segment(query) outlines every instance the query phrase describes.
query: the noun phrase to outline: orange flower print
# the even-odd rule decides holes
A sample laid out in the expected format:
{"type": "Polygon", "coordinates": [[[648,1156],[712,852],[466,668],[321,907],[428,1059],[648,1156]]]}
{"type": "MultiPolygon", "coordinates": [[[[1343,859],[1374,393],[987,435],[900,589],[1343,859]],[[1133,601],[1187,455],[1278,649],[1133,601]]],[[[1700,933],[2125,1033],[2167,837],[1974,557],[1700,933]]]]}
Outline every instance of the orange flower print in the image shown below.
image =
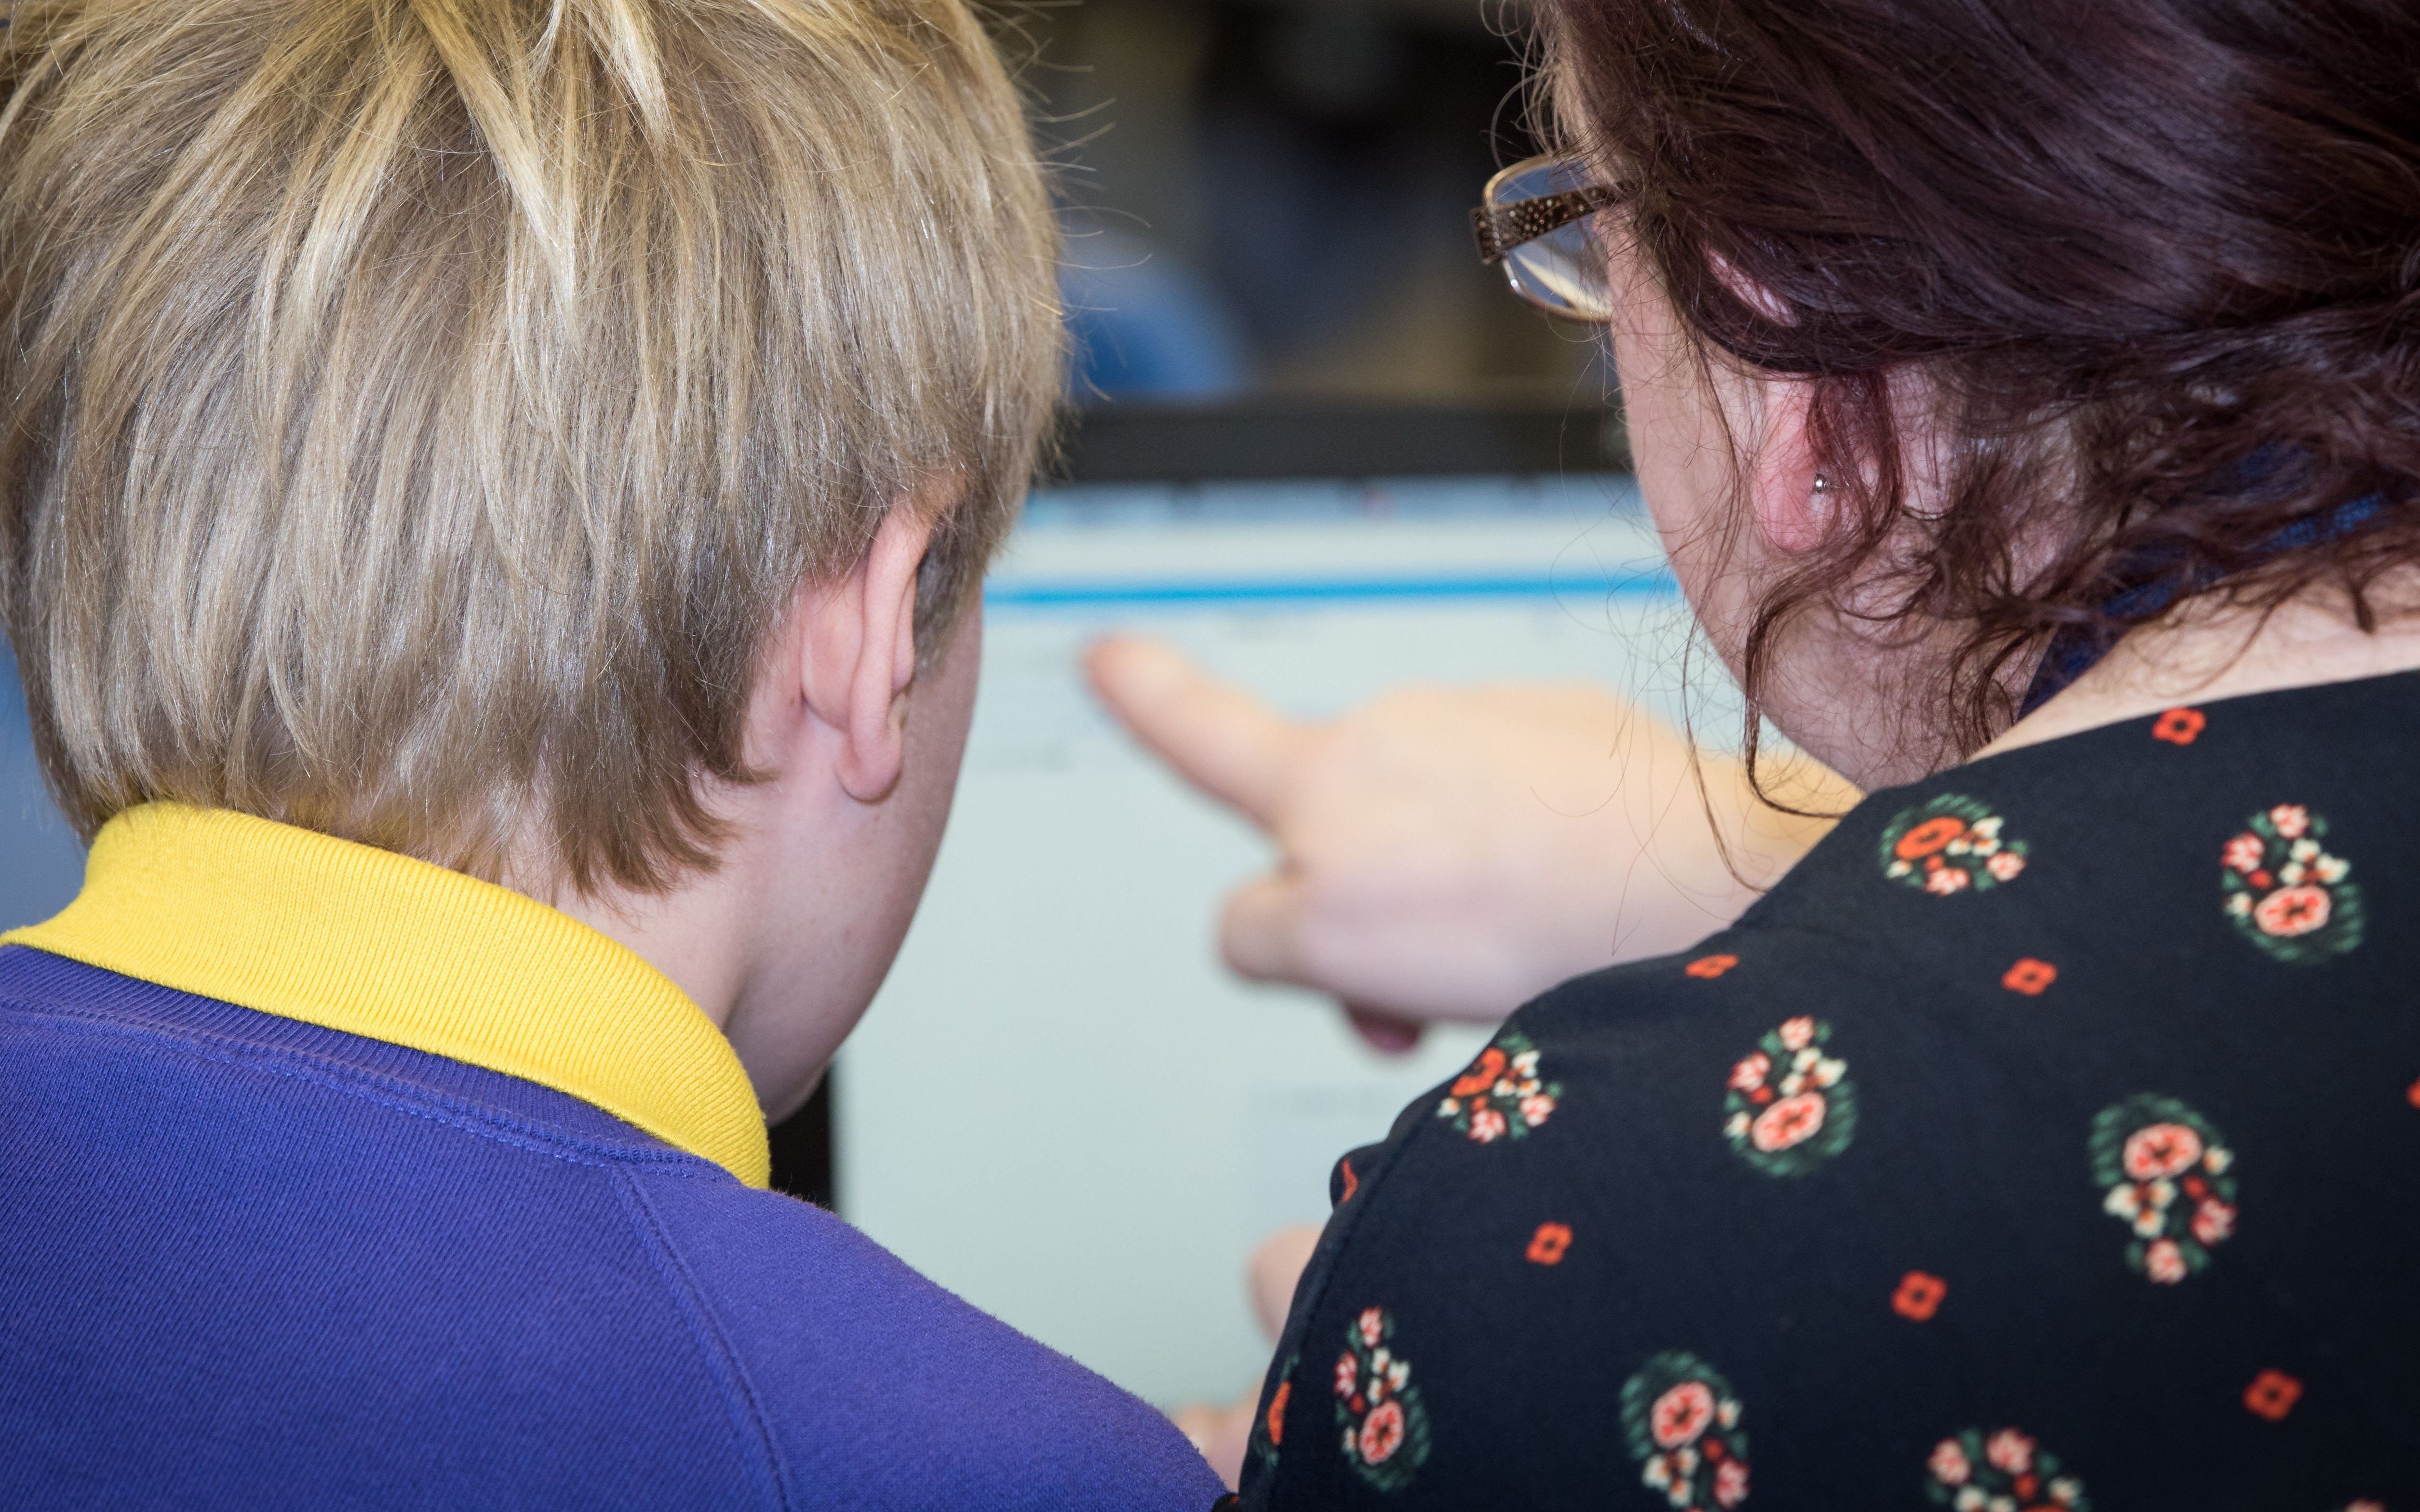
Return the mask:
{"type": "Polygon", "coordinates": [[[2221,891],[2224,911],[2244,936],[2274,959],[2293,964],[2315,964],[2358,947],[2366,930],[2362,888],[2349,880],[2351,863],[2327,848],[2328,823],[2303,804],[2279,804],[2251,817],[2243,830],[2228,841],[2222,852],[2221,891]]]}
{"type": "Polygon", "coordinates": [[[2207,718],[2201,711],[2188,707],[2170,708],[2159,716],[2152,726],[2151,733],[2153,738],[2181,747],[2191,745],[2206,728],[2207,718]]]}
{"type": "Polygon", "coordinates": [[[1855,1109],[1854,1091],[1847,1080],[1847,1061],[1826,1054],[1831,1026],[1809,1015],[1790,1018],[1763,1038],[1757,1049],[1732,1065],[1727,1079],[1724,1133],[1737,1153],[1757,1168],[1776,1177],[1805,1174],[1846,1149],[1854,1134],[1855,1109]]]}
{"type": "Polygon", "coordinates": [[[1264,1470],[1272,1470],[1276,1464],[1284,1435],[1286,1415],[1290,1405],[1295,1374],[1300,1363],[1300,1355],[1288,1355],[1272,1373],[1277,1383],[1271,1394],[1267,1408],[1255,1422],[1248,1442],[1247,1452],[1264,1470]]]}
{"type": "Polygon", "coordinates": [[[1546,1122],[1558,1106],[1563,1089],[1560,1083],[1544,1081],[1539,1073],[1540,1053],[1521,1033],[1508,1032],[1485,1049],[1468,1071],[1451,1084],[1435,1113],[1475,1142],[1487,1145],[1504,1137],[1519,1138],[1546,1122]]]}
{"type": "Polygon", "coordinates": [[[1568,1249],[1573,1238],[1572,1228],[1563,1224],[1549,1222],[1540,1225],[1529,1242],[1526,1252],[1527,1259],[1537,1264],[1550,1266],[1559,1264],[1568,1249]]]}
{"type": "Polygon", "coordinates": [[[1344,1458],[1361,1479],[1384,1493],[1408,1487],[1430,1452],[1430,1427],[1419,1386],[1411,1383],[1412,1365],[1394,1351],[1395,1322],[1382,1308],[1366,1308],[1346,1330],[1346,1349],[1337,1361],[1334,1377],[1335,1412],[1344,1458]]]}
{"type": "Polygon", "coordinates": [[[2001,984],[2008,990],[2028,995],[2039,995],[2056,980],[2057,970],[2052,964],[2027,957],[2019,959],[2001,978],[2001,984]]]}
{"type": "Polygon", "coordinates": [[[1935,1503],[1947,1504],[1961,1512],[2023,1508],[2026,1512],[2090,1512],[2082,1481],[2061,1473],[2058,1458],[2040,1450],[2035,1439],[2010,1427],[1987,1435],[1974,1427],[1938,1442],[1926,1460],[1929,1497],[1935,1503]]]}
{"type": "Polygon", "coordinates": [[[1893,1311],[1915,1321],[1928,1321],[1934,1316],[1947,1290],[1947,1284],[1940,1278],[1920,1271],[1911,1271],[1903,1277],[1892,1298],[1893,1311]]]}
{"type": "Polygon", "coordinates": [[[1916,860],[1935,854],[1967,832],[1967,825],[1958,818],[1943,815],[1921,822],[1906,832],[1893,847],[1893,856],[1903,860],[1916,860]]]}
{"type": "Polygon", "coordinates": [[[1491,1045],[1485,1049],[1474,1066],[1453,1083],[1450,1089],[1452,1096],[1466,1097],[1485,1091],[1500,1077],[1505,1067],[1506,1057],[1501,1049],[1491,1045]]]}
{"type": "Polygon", "coordinates": [[[2243,1397],[2245,1407],[2256,1414],[2271,1421],[2281,1421],[2289,1413],[2304,1389],[2296,1378],[2273,1369],[2262,1369],[2246,1389],[2243,1397]]]}
{"type": "Polygon", "coordinates": [[[2088,1142],[2093,1179],[2103,1190],[2103,1211],[2127,1226],[2133,1238],[2125,1254],[2129,1266],[2159,1285],[2178,1284],[2209,1265],[2211,1250],[2233,1235],[2238,1217],[2232,1154],[2208,1121],[2177,1099],[2146,1093],[2110,1106],[2096,1117],[2088,1142]]]}
{"type": "Polygon", "coordinates": [[[1683,968],[1686,975],[1700,980],[1714,980],[1738,964],[1739,957],[1730,954],[1712,954],[1693,960],[1683,968]]]}
{"type": "Polygon", "coordinates": [[[2004,837],[2004,819],[1975,799],[1952,794],[1940,795],[1921,807],[1901,811],[1884,831],[1881,847],[1885,876],[1933,895],[1947,896],[1970,890],[1984,891],[2015,879],[2025,869],[2030,849],[2025,841],[2004,837]]]}

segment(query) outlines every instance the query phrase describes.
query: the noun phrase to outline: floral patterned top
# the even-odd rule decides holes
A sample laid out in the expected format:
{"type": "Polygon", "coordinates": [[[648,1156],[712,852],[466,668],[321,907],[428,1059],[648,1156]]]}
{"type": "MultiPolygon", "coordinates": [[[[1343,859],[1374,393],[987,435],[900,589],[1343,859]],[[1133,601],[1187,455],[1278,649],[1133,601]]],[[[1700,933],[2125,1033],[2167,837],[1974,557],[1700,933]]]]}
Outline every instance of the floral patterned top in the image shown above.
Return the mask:
{"type": "Polygon", "coordinates": [[[1986,759],[1867,800],[1737,925],[1688,953],[1582,977],[1522,1009],[1468,1070],[1404,1112],[1388,1139],[1338,1163],[1334,1216],[1300,1287],[1262,1403],[1240,1500],[1247,1509],[1561,1507],[1707,1512],[1745,1506],[2025,1512],[2420,1510],[2420,672],[2184,707],[1986,759]]]}

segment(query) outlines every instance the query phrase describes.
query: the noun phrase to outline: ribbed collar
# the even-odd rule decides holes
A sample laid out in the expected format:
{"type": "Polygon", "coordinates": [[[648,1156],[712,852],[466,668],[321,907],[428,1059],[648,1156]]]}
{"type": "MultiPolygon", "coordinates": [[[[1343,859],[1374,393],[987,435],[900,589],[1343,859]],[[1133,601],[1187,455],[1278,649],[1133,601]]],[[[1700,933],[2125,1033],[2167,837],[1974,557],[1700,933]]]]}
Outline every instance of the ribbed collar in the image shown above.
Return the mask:
{"type": "Polygon", "coordinates": [[[188,993],[458,1060],[546,1086],[593,1104],[676,1147],[718,1164],[752,1187],[768,1184],[767,1131],[747,1073],[719,1028],[671,981],[628,949],[532,898],[416,859],[240,813],[153,803],[120,813],[94,840],[82,893],[54,919],[0,935],[0,944],[19,944],[188,993]]]}

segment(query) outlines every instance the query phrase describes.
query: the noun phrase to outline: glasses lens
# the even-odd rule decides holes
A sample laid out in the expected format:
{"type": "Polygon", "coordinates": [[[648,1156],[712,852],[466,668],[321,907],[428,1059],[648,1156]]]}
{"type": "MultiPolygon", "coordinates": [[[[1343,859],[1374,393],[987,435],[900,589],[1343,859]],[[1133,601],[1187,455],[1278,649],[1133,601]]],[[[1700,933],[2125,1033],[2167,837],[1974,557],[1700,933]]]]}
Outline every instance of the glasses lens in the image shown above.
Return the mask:
{"type": "MultiPolygon", "coordinates": [[[[1590,229],[1592,217],[1584,217],[1508,251],[1501,265],[1513,292],[1537,307],[1572,319],[1599,322],[1610,319],[1611,312],[1604,251],[1590,229]]],[[[1584,189],[1592,182],[1582,164],[1565,159],[1540,159],[1518,164],[1497,176],[1489,185],[1485,195],[1490,208],[1507,208],[1523,201],[1584,189]]]]}

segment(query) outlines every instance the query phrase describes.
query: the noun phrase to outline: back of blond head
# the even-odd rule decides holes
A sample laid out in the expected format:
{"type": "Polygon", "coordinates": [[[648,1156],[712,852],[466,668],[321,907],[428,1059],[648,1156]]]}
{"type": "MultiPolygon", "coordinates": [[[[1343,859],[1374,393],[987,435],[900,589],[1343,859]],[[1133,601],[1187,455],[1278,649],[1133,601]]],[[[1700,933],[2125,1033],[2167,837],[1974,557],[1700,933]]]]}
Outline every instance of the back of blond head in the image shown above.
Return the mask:
{"type": "Polygon", "coordinates": [[[706,789],[747,778],[740,720],[757,655],[800,583],[853,567],[889,508],[954,497],[921,584],[919,645],[937,646],[1021,499],[1060,381],[1054,236],[1016,98],[978,23],[957,0],[20,0],[0,51],[0,598],[46,771],[80,831],[152,798],[241,810],[495,877],[535,840],[570,886],[658,887],[713,856],[706,789]]]}

